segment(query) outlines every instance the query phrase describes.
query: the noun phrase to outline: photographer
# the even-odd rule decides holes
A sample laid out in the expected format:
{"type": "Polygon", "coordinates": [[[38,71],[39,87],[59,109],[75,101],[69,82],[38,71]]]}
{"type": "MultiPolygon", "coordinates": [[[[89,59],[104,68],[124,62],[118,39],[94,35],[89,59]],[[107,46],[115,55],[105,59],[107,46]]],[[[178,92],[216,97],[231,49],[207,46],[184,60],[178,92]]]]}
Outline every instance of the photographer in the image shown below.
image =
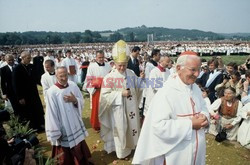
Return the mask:
{"type": "Polygon", "coordinates": [[[8,111],[6,110],[0,110],[0,164],[15,165],[23,165],[21,164],[28,165],[34,165],[36,164],[35,159],[32,158],[34,151],[31,149],[27,149],[39,143],[39,140],[35,137],[37,136],[30,136],[28,140],[27,140],[22,136],[18,134],[14,137],[13,137],[9,140],[7,140],[6,136],[6,132],[3,126],[3,122],[10,120],[10,115],[8,111]]]}
{"type": "Polygon", "coordinates": [[[223,82],[217,85],[216,85],[215,89],[217,92],[217,94],[219,98],[223,96],[224,90],[226,88],[231,87],[235,89],[236,89],[237,93],[236,91],[236,96],[237,98],[240,94],[240,90],[238,89],[239,87],[238,83],[240,83],[240,78],[241,76],[239,72],[235,71],[233,72],[229,75],[230,74],[223,74],[223,82]]]}
{"type": "Polygon", "coordinates": [[[236,63],[232,62],[231,62],[227,64],[226,69],[226,70],[223,74],[229,75],[230,76],[235,72],[237,71],[238,67],[236,63]]]}
{"type": "Polygon", "coordinates": [[[33,159],[34,151],[35,150],[31,149],[25,148],[24,159],[23,164],[22,162],[19,154],[15,154],[14,155],[13,150],[17,149],[10,146],[14,143],[14,138],[10,139],[11,140],[7,140],[3,137],[6,136],[2,133],[5,132],[3,128],[0,128],[1,135],[0,138],[0,164],[13,165],[17,164],[30,165],[36,165],[36,162],[34,158],[33,159]],[[14,161],[15,158],[18,161],[14,161]],[[15,162],[17,163],[14,163],[15,162]]]}

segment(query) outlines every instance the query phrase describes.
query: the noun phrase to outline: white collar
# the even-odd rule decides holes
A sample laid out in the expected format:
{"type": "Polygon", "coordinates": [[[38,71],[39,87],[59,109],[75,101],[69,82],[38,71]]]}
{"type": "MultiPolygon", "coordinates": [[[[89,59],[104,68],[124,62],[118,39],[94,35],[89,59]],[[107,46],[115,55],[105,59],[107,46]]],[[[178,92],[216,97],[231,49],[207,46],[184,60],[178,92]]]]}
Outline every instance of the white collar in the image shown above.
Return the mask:
{"type": "Polygon", "coordinates": [[[190,85],[185,84],[180,78],[177,73],[177,81],[178,81],[180,86],[184,89],[185,89],[186,92],[190,94],[191,94],[193,84],[192,86],[192,84],[190,85]]]}
{"type": "Polygon", "coordinates": [[[135,59],[137,58],[134,58],[131,54],[130,56],[131,60],[133,61],[135,59]]]}

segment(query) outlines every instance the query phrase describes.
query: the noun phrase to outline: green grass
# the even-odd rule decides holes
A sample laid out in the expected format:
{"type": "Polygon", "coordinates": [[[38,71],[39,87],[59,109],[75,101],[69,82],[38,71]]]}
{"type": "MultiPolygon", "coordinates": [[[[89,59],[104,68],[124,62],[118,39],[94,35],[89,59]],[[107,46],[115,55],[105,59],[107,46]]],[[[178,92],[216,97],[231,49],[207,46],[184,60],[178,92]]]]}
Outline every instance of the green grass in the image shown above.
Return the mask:
{"type": "MultiPolygon", "coordinates": [[[[250,56],[221,56],[224,64],[226,65],[227,64],[231,62],[235,62],[239,65],[245,63],[246,59],[250,56]]],[[[201,59],[205,59],[207,61],[211,59],[213,57],[209,56],[205,56],[201,57],[201,59]]],[[[175,60],[177,58],[175,57],[171,58],[175,60]]]]}
{"type": "MultiPolygon", "coordinates": [[[[221,56],[222,58],[223,63],[226,64],[231,63],[229,62],[234,62],[238,64],[239,65],[245,63],[246,59],[250,56],[221,56]]],[[[207,61],[212,58],[210,57],[201,57],[202,59],[206,59],[207,61]]]]}
{"type": "MultiPolygon", "coordinates": [[[[219,143],[214,140],[214,136],[210,135],[207,135],[206,138],[207,145],[206,162],[207,165],[250,165],[250,151],[242,147],[239,143],[226,141],[222,143],[219,143]]],[[[85,94],[85,104],[83,112],[83,120],[86,128],[87,128],[89,135],[86,139],[86,141],[92,154],[92,158],[96,165],[112,165],[114,160],[116,160],[118,165],[130,165],[132,161],[132,154],[129,160],[126,161],[122,160],[117,160],[115,153],[107,154],[103,149],[103,143],[100,138],[99,133],[97,133],[91,128],[90,121],[90,116],[91,114],[89,98],[85,94]]],[[[47,142],[45,133],[40,133],[39,136],[40,144],[46,148],[46,152],[44,153],[47,157],[51,155],[51,145],[47,142]]],[[[43,99],[42,95],[41,97],[42,101],[43,99]]],[[[145,148],[146,150],[151,148],[145,148]]]]}

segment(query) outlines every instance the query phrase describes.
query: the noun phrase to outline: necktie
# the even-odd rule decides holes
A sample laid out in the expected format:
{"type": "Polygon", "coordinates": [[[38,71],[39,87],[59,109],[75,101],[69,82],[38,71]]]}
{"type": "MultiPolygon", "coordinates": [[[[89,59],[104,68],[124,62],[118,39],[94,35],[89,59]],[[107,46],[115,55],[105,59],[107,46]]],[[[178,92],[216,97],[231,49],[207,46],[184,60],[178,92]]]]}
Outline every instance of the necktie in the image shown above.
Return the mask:
{"type": "Polygon", "coordinates": [[[136,59],[134,57],[133,61],[133,64],[136,65],[136,59]]]}

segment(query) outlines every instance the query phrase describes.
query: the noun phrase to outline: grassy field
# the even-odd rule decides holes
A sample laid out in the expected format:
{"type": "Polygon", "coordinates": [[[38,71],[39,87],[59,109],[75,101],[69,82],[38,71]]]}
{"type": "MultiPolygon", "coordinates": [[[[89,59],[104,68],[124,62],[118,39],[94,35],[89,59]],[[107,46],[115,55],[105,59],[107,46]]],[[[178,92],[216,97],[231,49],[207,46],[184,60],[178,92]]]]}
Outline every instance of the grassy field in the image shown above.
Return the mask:
{"type": "MultiPolygon", "coordinates": [[[[236,142],[232,142],[226,141],[222,143],[219,143],[214,140],[214,136],[210,135],[207,135],[207,145],[206,164],[209,165],[250,165],[250,151],[244,148],[236,142]]],[[[83,112],[83,120],[88,131],[89,135],[86,140],[87,143],[90,149],[92,154],[92,158],[96,165],[111,165],[116,163],[120,165],[130,165],[132,160],[133,155],[130,156],[129,160],[117,160],[115,153],[107,154],[103,149],[103,143],[100,138],[99,134],[94,131],[91,127],[90,122],[90,115],[91,113],[89,105],[89,98],[85,95],[85,106],[83,112]]],[[[41,145],[46,148],[46,152],[44,153],[47,157],[51,155],[51,145],[47,142],[45,133],[41,133],[38,135],[41,145]]],[[[41,96],[42,100],[44,98],[41,96]]],[[[147,149],[149,148],[144,148],[147,149]]]]}
{"type": "MultiPolygon", "coordinates": [[[[221,56],[224,63],[224,64],[228,64],[230,62],[234,62],[238,64],[239,66],[239,64],[243,64],[249,56],[221,56]]],[[[207,61],[212,58],[210,57],[201,57],[202,59],[206,59],[207,61]]]]}
{"type": "MultiPolygon", "coordinates": [[[[243,64],[249,56],[221,56],[224,64],[228,64],[230,62],[236,62],[239,66],[239,64],[243,64]]],[[[201,59],[205,59],[207,61],[213,57],[205,56],[203,57],[201,57],[201,59]]],[[[177,57],[173,57],[171,58],[175,60],[176,58],[177,57]]]]}

